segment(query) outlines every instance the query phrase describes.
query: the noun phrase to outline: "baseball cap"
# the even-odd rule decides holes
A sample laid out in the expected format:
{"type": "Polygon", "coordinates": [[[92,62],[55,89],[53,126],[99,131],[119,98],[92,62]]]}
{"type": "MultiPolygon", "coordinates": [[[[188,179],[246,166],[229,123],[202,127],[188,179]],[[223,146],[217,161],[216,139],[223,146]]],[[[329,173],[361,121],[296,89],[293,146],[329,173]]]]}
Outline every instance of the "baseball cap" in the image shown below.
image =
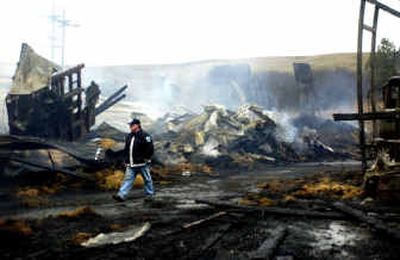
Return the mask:
{"type": "Polygon", "coordinates": [[[136,118],[133,119],[129,122],[127,123],[130,125],[138,124],[139,126],[141,124],[140,120],[136,118]]]}

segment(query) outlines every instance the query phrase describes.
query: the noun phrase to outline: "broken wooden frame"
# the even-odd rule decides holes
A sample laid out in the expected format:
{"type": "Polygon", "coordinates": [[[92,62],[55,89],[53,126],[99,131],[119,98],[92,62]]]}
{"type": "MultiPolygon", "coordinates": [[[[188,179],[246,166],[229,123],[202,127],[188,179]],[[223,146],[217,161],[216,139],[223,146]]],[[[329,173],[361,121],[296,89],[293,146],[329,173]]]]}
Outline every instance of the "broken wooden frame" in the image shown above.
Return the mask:
{"type": "Polygon", "coordinates": [[[376,0],[361,0],[358,25],[357,61],[357,99],[358,113],[348,114],[334,114],[333,116],[335,120],[358,120],[359,124],[359,144],[361,153],[362,171],[365,172],[367,168],[366,155],[365,124],[364,124],[366,120],[372,120],[373,128],[373,137],[376,137],[377,128],[376,121],[391,118],[399,120],[399,116],[398,112],[376,112],[376,88],[375,84],[376,62],[376,39],[378,24],[379,12],[382,10],[390,14],[400,18],[400,12],[376,0]],[[362,48],[363,44],[363,34],[364,30],[371,32],[372,36],[371,44],[370,69],[370,94],[371,112],[368,113],[364,113],[363,95],[363,79],[362,56],[363,52],[362,48]],[[367,2],[375,6],[373,21],[372,27],[364,23],[366,4],[367,2]]]}
{"type": "Polygon", "coordinates": [[[76,141],[80,139],[85,133],[89,132],[91,127],[95,124],[95,117],[115,104],[127,96],[123,92],[127,89],[126,85],[121,88],[114,93],[103,103],[96,107],[100,94],[100,88],[93,80],[87,88],[83,88],[82,83],[82,70],[85,64],[80,64],[62,71],[58,71],[60,67],[48,60],[35,53],[26,43],[22,44],[20,59],[13,80],[13,86],[7,96],[6,100],[9,128],[10,135],[28,136],[32,136],[56,140],[76,141]]]}

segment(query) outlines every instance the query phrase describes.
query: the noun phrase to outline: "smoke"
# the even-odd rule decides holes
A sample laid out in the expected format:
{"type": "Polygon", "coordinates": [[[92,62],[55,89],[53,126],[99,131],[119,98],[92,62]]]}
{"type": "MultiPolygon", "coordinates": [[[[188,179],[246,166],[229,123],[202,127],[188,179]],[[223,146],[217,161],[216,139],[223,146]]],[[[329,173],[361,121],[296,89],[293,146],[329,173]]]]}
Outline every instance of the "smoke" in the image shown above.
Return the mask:
{"type": "MultiPolygon", "coordinates": [[[[126,101],[138,102],[145,106],[143,113],[151,109],[156,116],[164,114],[176,107],[183,106],[193,111],[200,112],[203,106],[209,104],[220,104],[229,109],[234,110],[244,103],[256,104],[267,110],[276,111],[280,113],[294,113],[305,110],[306,104],[302,103],[301,97],[305,95],[304,89],[296,85],[292,69],[275,71],[273,66],[254,70],[256,61],[248,60],[244,62],[229,61],[221,62],[215,61],[174,65],[154,66],[127,66],[87,68],[85,78],[97,81],[101,87],[103,95],[107,96],[124,84],[129,85],[126,101]],[[160,111],[155,114],[154,110],[160,111]]],[[[318,108],[318,112],[323,115],[325,111],[334,110],[338,108],[351,110],[354,106],[356,98],[355,91],[355,73],[347,69],[334,68],[314,71],[314,92],[311,96],[310,102],[315,102],[314,107],[318,108]]]]}
{"type": "Polygon", "coordinates": [[[295,118],[296,114],[288,112],[279,112],[275,110],[276,111],[266,111],[266,114],[273,120],[274,120],[277,125],[278,128],[277,133],[277,137],[281,140],[289,143],[293,143],[296,139],[298,136],[299,129],[292,124],[293,118],[295,118]]]}

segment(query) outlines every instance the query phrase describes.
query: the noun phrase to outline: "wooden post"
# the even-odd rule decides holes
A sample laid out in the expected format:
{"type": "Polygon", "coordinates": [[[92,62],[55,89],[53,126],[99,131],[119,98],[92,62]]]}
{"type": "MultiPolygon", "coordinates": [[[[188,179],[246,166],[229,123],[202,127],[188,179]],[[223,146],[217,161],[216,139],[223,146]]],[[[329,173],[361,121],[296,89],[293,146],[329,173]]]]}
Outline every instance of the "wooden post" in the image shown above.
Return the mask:
{"type": "Polygon", "coordinates": [[[59,96],[64,96],[65,91],[64,93],[65,83],[65,79],[64,77],[60,77],[60,82],[59,80],[60,85],[59,92],[59,96]]]}
{"type": "Polygon", "coordinates": [[[80,88],[81,88],[81,70],[79,69],[77,73],[77,87],[80,88]]]}
{"type": "Polygon", "coordinates": [[[67,76],[68,78],[68,83],[69,91],[70,93],[73,89],[73,80],[72,73],[67,76]]]}
{"type": "MultiPolygon", "coordinates": [[[[378,24],[379,8],[378,6],[375,6],[374,16],[373,19],[371,44],[370,63],[370,94],[371,112],[374,113],[376,112],[376,58],[376,44],[377,28],[378,24]]],[[[373,138],[377,137],[377,121],[373,119],[372,123],[372,127],[373,133],[372,131],[373,138]]]]}
{"type": "MultiPolygon", "coordinates": [[[[365,11],[366,0],[361,0],[358,27],[358,35],[357,58],[357,93],[358,113],[362,116],[364,112],[363,105],[363,86],[362,61],[363,49],[362,51],[363,43],[364,17],[365,11]]],[[[365,144],[365,136],[364,121],[359,119],[359,138],[361,157],[362,167],[362,171],[365,172],[367,167],[366,159],[365,144]]]]}
{"type": "MultiPolygon", "coordinates": [[[[81,114],[82,98],[81,90],[80,92],[79,90],[78,97],[78,113],[80,117],[81,114]]],[[[77,84],[77,88],[80,89],[81,87],[81,71],[79,68],[77,72],[76,71],[77,78],[76,82],[77,84]]]]}

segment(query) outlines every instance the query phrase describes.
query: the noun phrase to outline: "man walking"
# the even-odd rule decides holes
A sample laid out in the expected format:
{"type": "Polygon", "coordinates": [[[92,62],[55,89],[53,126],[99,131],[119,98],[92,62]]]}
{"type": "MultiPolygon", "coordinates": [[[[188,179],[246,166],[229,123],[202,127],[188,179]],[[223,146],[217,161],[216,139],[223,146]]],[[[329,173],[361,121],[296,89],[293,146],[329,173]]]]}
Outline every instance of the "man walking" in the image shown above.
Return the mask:
{"type": "Polygon", "coordinates": [[[124,160],[126,168],[124,180],[117,194],[112,196],[117,202],[124,202],[128,194],[132,187],[138,173],[142,175],[144,182],[144,189],[147,200],[152,199],[154,192],[153,184],[150,172],[149,164],[154,151],[153,141],[149,134],[142,130],[140,120],[134,118],[129,124],[131,132],[126,136],[124,152],[124,160]]]}

